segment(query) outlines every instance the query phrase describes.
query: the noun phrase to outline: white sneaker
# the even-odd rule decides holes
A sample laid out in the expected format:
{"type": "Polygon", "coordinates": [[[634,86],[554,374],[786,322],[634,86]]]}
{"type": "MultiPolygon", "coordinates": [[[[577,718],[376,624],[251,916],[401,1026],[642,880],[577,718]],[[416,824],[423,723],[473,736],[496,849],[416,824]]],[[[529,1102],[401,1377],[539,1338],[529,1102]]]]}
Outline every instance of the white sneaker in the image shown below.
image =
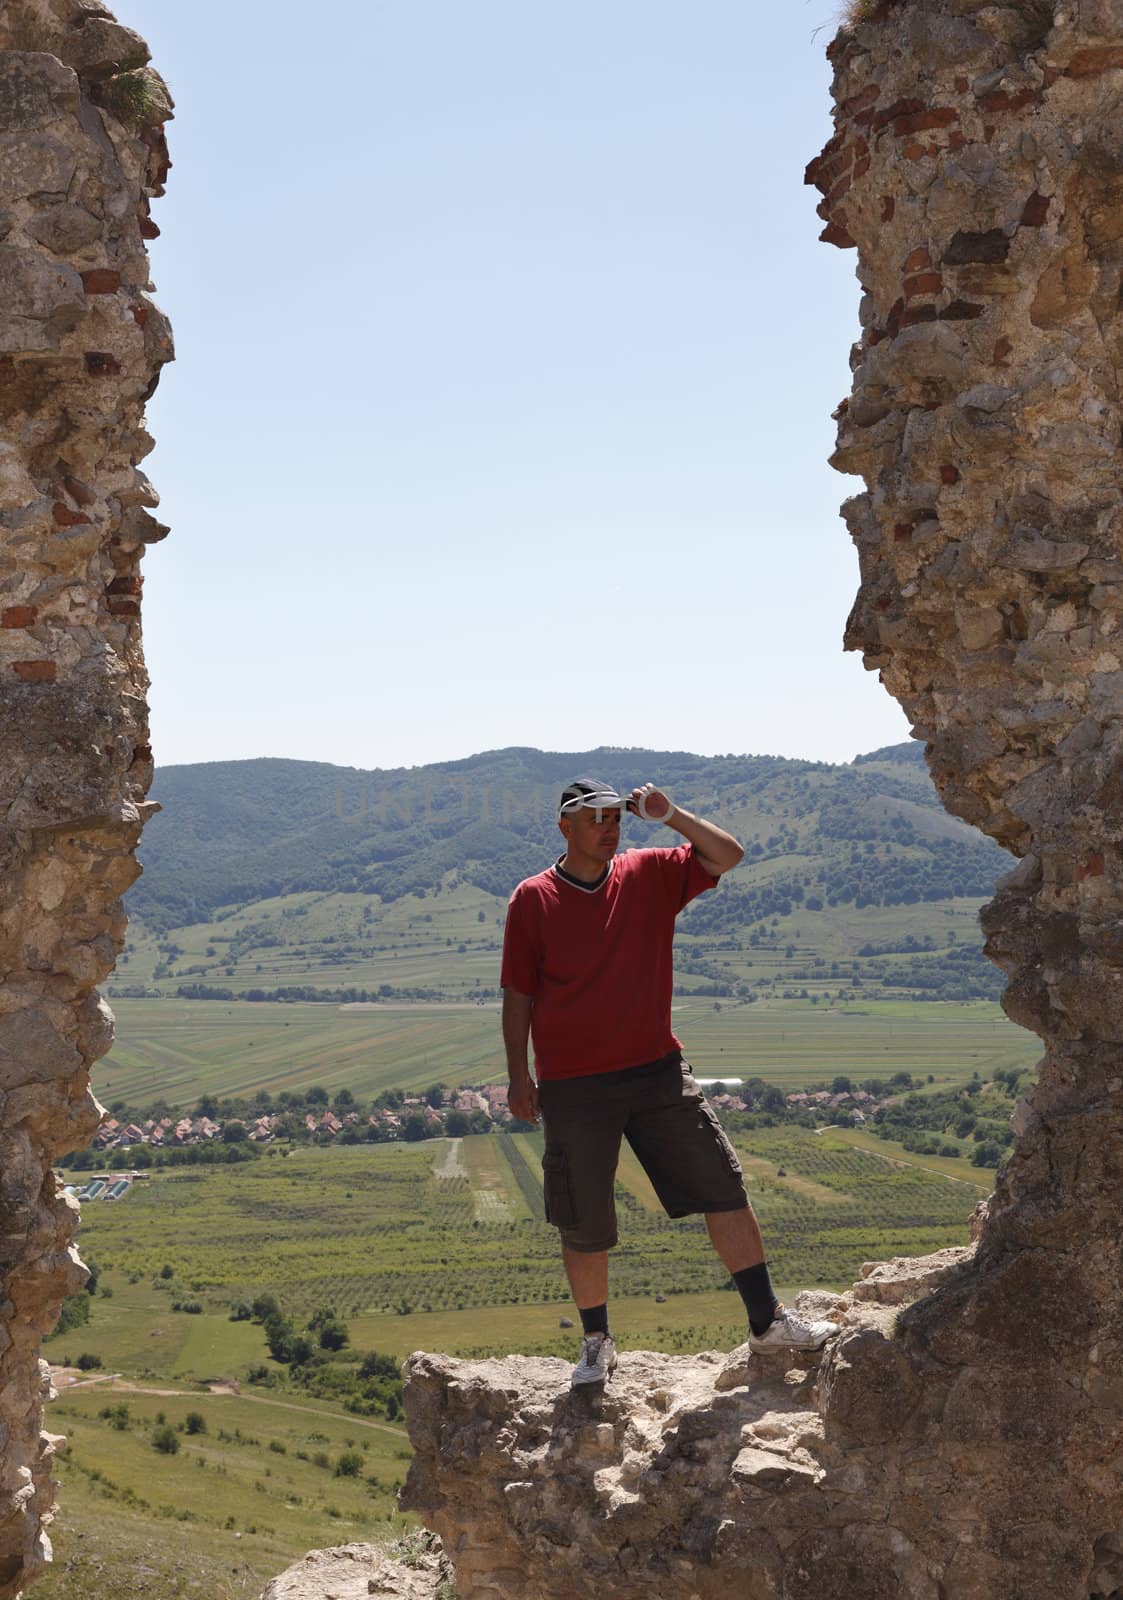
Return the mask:
{"type": "Polygon", "coordinates": [[[764,1354],[797,1350],[813,1351],[822,1347],[827,1340],[840,1332],[840,1326],[830,1321],[807,1321],[794,1311],[780,1308],[775,1319],[763,1335],[750,1332],[748,1343],[751,1352],[764,1354]]]}
{"type": "Polygon", "coordinates": [[[571,1382],[573,1388],[604,1383],[617,1364],[616,1348],[611,1336],[598,1332],[585,1335],[581,1359],[573,1371],[571,1382]]]}

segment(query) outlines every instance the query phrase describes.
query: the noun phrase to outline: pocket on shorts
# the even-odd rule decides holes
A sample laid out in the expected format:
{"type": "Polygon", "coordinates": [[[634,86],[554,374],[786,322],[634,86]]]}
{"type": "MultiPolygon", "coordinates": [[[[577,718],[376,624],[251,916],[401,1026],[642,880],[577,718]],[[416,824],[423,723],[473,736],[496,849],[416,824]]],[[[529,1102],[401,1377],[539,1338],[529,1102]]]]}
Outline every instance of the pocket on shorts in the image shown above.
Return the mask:
{"type": "Polygon", "coordinates": [[[692,1068],[689,1062],[684,1057],[680,1064],[681,1082],[681,1094],[684,1099],[700,1102],[704,1100],[703,1092],[693,1075],[692,1068]]]}
{"type": "Polygon", "coordinates": [[[577,1222],[567,1155],[559,1151],[544,1153],[542,1161],[543,1184],[546,1220],[553,1225],[562,1228],[574,1227],[577,1222]]]}

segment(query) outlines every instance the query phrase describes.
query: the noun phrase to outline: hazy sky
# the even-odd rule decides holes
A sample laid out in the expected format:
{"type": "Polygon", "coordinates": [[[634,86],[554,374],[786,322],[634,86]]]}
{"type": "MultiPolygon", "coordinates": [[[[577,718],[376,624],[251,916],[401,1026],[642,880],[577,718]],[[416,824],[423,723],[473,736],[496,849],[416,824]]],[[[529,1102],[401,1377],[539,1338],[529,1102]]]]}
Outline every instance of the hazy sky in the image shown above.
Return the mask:
{"type": "Polygon", "coordinates": [[[421,763],[512,744],[571,750],[608,743],[838,759],[908,735],[901,712],[839,642],[856,583],[856,559],[836,507],[861,486],[826,467],[858,314],[853,255],[824,247],[802,170],[829,133],[826,46],[838,0],[765,7],[745,0],[575,0],[563,7],[517,0],[326,0],[313,7],[275,0],[119,0],[117,15],[145,34],[177,100],[169,194],[153,207],[163,235],[151,246],[157,297],[176,327],[178,353],[149,409],[159,448],[147,464],[173,533],[147,555],[145,622],[157,763],[274,755],[369,767],[421,763]]]}

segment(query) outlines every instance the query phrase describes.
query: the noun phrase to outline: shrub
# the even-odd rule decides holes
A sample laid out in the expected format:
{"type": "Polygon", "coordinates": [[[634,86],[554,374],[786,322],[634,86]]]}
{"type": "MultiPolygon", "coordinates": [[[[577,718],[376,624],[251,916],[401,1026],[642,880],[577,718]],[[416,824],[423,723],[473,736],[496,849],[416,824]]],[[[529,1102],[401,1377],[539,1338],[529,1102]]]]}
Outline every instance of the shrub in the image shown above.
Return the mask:
{"type": "Polygon", "coordinates": [[[174,1429],[169,1425],[165,1424],[154,1429],[152,1440],[154,1449],[161,1453],[172,1455],[178,1453],[180,1447],[179,1440],[174,1429]]]}
{"type": "Polygon", "coordinates": [[[56,1329],[56,1333],[66,1333],[88,1322],[90,1314],[90,1298],[84,1291],[63,1299],[61,1314],[56,1329]]]}
{"type": "Polygon", "coordinates": [[[335,1468],[335,1475],[339,1477],[357,1477],[361,1474],[364,1463],[361,1453],[354,1451],[342,1452],[338,1459],[335,1468]]]}
{"type": "Polygon", "coordinates": [[[205,1417],[200,1412],[192,1411],[187,1413],[184,1425],[186,1433],[191,1435],[207,1433],[207,1425],[205,1417]]]}
{"type": "Polygon", "coordinates": [[[102,1367],[102,1358],[97,1354],[90,1352],[82,1352],[77,1359],[76,1366],[83,1371],[95,1370],[102,1367]]]}

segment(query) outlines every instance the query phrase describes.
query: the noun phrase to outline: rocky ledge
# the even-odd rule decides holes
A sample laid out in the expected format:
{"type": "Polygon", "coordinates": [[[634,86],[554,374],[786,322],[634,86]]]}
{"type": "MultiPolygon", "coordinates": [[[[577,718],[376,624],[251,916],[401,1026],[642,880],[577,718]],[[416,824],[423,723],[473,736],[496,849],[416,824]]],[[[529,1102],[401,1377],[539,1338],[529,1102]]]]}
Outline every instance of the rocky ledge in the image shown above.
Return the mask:
{"type": "Polygon", "coordinates": [[[972,1269],[973,1250],[965,1248],[869,1266],[853,1290],[843,1295],[804,1294],[799,1309],[838,1320],[844,1331],[822,1355],[761,1358],[739,1349],[674,1357],[651,1351],[622,1351],[618,1369],[603,1391],[570,1391],[568,1361],[517,1356],[475,1362],[418,1352],[407,1364],[406,1412],[416,1453],[402,1501],[440,1535],[456,1576],[453,1592],[446,1572],[396,1574],[372,1546],[320,1553],[273,1582],[264,1600],[351,1600],[351,1595],[456,1595],[462,1600],[532,1595],[538,1600],[612,1596],[612,1600],[777,1600],[851,1600],[855,1594],[937,1598],[947,1550],[924,1548],[888,1516],[890,1503],[912,1471],[926,1422],[922,1395],[896,1342],[901,1308],[972,1269]]]}
{"type": "Polygon", "coordinates": [[[423,1531],[386,1548],[355,1543],[311,1552],[268,1585],[261,1600],[373,1600],[454,1600],[456,1595],[452,1571],[437,1536],[423,1531]]]}
{"type": "Polygon", "coordinates": [[[570,1391],[570,1362],[520,1357],[477,1362],[417,1353],[407,1364],[406,1412],[416,1453],[402,1501],[440,1534],[455,1568],[460,1600],[489,1600],[521,1594],[552,1600],[611,1595],[614,1600],[754,1600],[853,1599],[856,1555],[898,1595],[937,1596],[928,1557],[887,1520],[888,1487],[909,1470],[902,1424],[921,1401],[893,1347],[900,1307],[968,1266],[972,1252],[967,1248],[865,1268],[861,1284],[842,1297],[814,1292],[798,1297],[801,1312],[832,1317],[844,1330],[822,1355],[752,1357],[747,1347],[675,1357],[651,1351],[621,1352],[618,1369],[603,1391],[570,1391]],[[862,1358],[862,1430],[850,1428],[855,1354],[862,1358]]]}

